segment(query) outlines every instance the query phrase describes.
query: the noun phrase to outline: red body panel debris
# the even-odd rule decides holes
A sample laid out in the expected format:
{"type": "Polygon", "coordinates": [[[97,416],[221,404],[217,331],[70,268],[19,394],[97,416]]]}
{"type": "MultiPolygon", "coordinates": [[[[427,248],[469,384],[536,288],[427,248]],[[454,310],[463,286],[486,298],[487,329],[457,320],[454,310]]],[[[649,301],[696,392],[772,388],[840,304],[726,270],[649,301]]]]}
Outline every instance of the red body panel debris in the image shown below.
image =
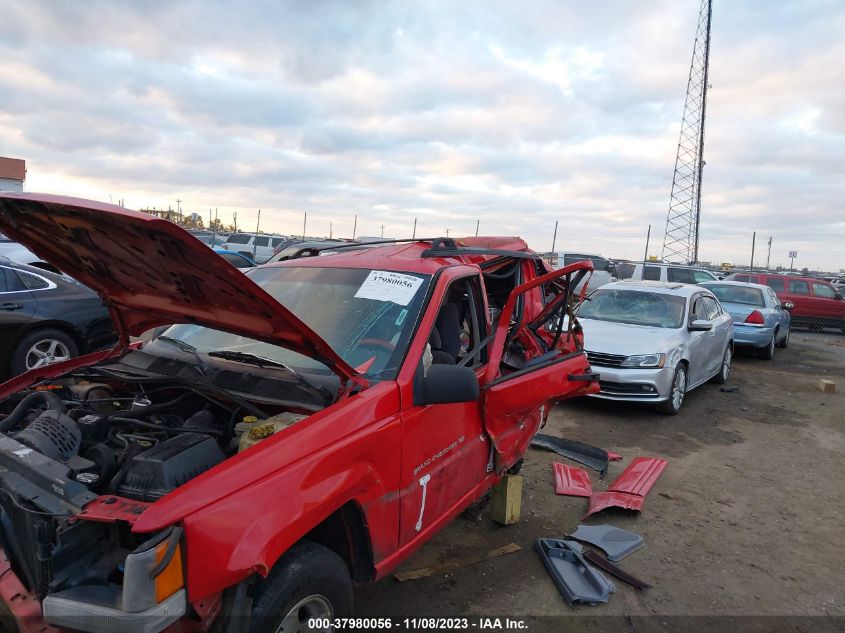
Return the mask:
{"type": "Polygon", "coordinates": [[[619,507],[636,511],[640,511],[644,503],[644,497],[653,486],[668,464],[665,459],[646,457],[636,457],[610,486],[606,492],[601,492],[591,496],[588,511],[584,518],[609,507],[619,507]]]}
{"type": "Polygon", "coordinates": [[[556,494],[575,496],[592,497],[592,489],[589,475],[586,470],[557,462],[553,462],[553,467],[555,483],[555,490],[556,494]]]}
{"type": "Polygon", "coordinates": [[[607,453],[609,462],[610,461],[620,461],[623,459],[622,455],[616,452],[608,450],[607,453]]]}

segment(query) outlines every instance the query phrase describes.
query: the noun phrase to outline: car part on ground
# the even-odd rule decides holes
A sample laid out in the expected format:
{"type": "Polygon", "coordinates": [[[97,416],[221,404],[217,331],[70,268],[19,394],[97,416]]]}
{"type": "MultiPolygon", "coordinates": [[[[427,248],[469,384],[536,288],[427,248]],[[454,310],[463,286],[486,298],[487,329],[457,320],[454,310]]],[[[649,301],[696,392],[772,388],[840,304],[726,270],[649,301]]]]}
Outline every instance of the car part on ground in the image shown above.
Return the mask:
{"type": "Polygon", "coordinates": [[[596,551],[589,550],[584,553],[584,558],[601,569],[634,587],[641,590],[651,589],[651,585],[626,572],[611,562],[596,551]]]}
{"type": "Polygon", "coordinates": [[[589,497],[593,494],[589,475],[586,470],[557,462],[553,462],[553,469],[555,484],[555,494],[562,495],[589,497]]]}
{"type": "Polygon", "coordinates": [[[570,537],[593,545],[603,550],[607,555],[608,560],[616,562],[645,546],[644,539],[638,534],[606,524],[594,526],[579,525],[575,532],[571,533],[570,537]]]}
{"type": "Polygon", "coordinates": [[[600,448],[588,445],[580,442],[537,433],[531,441],[531,447],[540,448],[551,451],[597,471],[602,479],[606,473],[608,466],[608,459],[607,452],[600,448]]]}
{"type": "Polygon", "coordinates": [[[638,511],[642,509],[645,497],[669,463],[665,459],[650,457],[636,457],[609,487],[607,491],[594,494],[590,499],[588,511],[584,517],[585,518],[609,507],[618,507],[638,511]]]}
{"type": "Polygon", "coordinates": [[[609,461],[620,461],[624,458],[623,457],[622,455],[616,452],[608,450],[607,452],[609,461]]]}
{"type": "Polygon", "coordinates": [[[572,606],[576,604],[585,604],[594,605],[607,602],[611,593],[615,591],[615,586],[585,560],[582,546],[575,541],[546,538],[536,540],[535,549],[564,599],[572,606]]]}

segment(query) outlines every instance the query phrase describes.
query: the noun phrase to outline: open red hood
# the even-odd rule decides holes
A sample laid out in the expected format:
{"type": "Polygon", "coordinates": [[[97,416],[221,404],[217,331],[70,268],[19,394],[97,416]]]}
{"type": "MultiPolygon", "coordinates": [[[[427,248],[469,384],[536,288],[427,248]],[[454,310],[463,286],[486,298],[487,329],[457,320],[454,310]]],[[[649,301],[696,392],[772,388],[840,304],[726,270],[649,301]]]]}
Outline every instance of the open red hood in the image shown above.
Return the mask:
{"type": "Polygon", "coordinates": [[[279,345],[323,362],[343,379],[363,380],[328,344],[304,323],[245,275],[175,224],[147,214],[93,201],[45,194],[0,192],[0,231],[18,241],[44,259],[97,292],[109,308],[123,344],[151,328],[174,323],[194,323],[246,336],[279,345]]]}

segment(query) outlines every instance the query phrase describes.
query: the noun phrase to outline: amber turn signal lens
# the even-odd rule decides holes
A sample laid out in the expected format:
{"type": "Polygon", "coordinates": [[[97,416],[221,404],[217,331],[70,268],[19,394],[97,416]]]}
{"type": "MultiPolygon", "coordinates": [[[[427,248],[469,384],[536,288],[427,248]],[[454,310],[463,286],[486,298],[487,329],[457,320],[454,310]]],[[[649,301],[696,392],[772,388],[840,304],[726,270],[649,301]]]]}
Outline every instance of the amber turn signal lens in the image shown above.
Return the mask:
{"type": "MultiPolygon", "coordinates": [[[[181,550],[181,544],[178,544],[169,562],[165,568],[155,579],[156,601],[161,602],[172,595],[184,586],[181,550]]],[[[156,552],[155,561],[157,565],[163,560],[167,552],[168,546],[168,539],[156,546],[156,552]]]]}

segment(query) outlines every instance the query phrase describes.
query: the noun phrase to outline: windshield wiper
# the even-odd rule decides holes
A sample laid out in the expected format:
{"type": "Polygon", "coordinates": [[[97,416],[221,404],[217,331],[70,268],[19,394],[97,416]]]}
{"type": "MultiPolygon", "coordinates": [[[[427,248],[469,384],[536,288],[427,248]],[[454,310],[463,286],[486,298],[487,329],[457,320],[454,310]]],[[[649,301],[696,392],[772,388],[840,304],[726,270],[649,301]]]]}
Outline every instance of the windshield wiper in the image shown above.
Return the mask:
{"type": "Polygon", "coordinates": [[[330,401],[332,397],[331,393],[324,388],[313,384],[283,362],[246,352],[229,350],[221,350],[217,351],[208,352],[208,356],[252,365],[260,367],[275,367],[284,369],[290,373],[305,390],[325,401],[330,401]]]}
{"type": "Polygon", "coordinates": [[[159,335],[152,341],[163,341],[173,344],[181,350],[192,354],[198,361],[199,365],[194,367],[199,371],[206,376],[208,367],[206,362],[199,353],[196,347],[182,340],[166,335],[159,335]]]}
{"type": "Polygon", "coordinates": [[[231,360],[261,367],[279,367],[287,369],[292,372],[289,367],[282,362],[251,353],[231,350],[208,351],[208,357],[214,357],[221,358],[225,360],[231,360]]]}

